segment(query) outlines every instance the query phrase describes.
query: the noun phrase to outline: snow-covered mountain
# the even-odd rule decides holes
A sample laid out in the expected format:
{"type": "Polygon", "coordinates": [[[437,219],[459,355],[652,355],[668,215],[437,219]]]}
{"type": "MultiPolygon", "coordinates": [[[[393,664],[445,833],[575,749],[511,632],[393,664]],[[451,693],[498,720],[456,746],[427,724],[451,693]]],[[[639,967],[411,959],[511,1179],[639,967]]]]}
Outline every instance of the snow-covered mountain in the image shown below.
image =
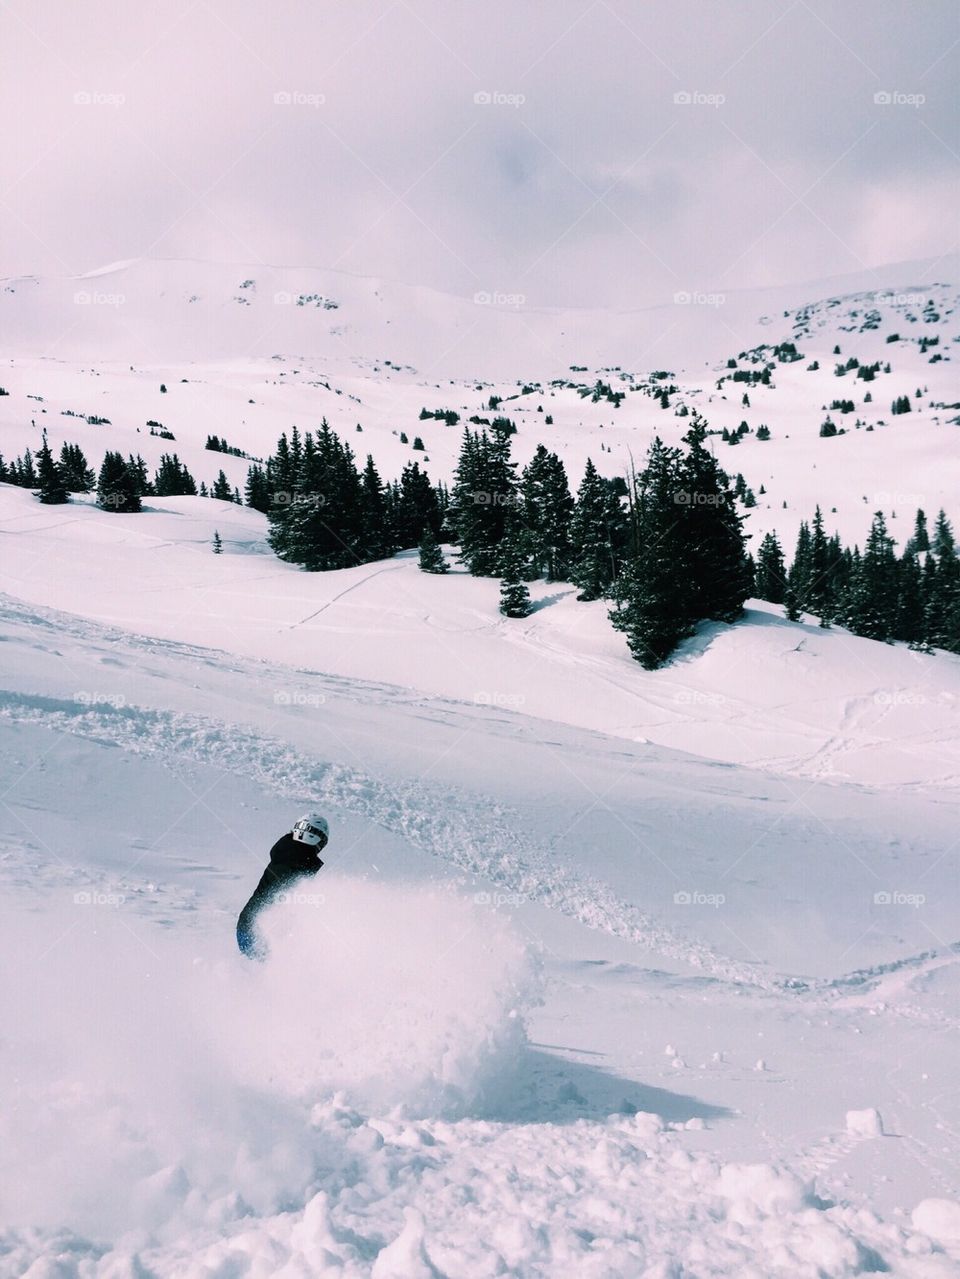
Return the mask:
{"type": "MultiPolygon", "coordinates": [[[[872,1273],[946,1279],[960,1268],[956,822],[960,776],[960,658],[874,643],[754,601],[741,624],[703,628],[663,671],[641,671],[597,604],[580,604],[564,584],[534,584],[530,618],[504,620],[493,580],[420,574],[410,555],[329,574],[305,574],[271,556],[258,512],[205,498],[155,498],[139,516],[101,512],[86,499],[44,508],[25,490],[0,484],[0,926],[9,958],[0,992],[0,1276],[329,1276],[410,1279],[463,1276],[838,1279],[872,1273]],[[274,840],[304,808],[321,808],[333,833],[322,874],[271,912],[272,963],[257,971],[236,953],[232,927],[274,840]]],[[[749,531],[791,534],[818,501],[845,538],[858,541],[879,506],[902,542],[918,505],[956,515],[960,271],[947,259],[815,287],[683,303],[633,317],[543,315],[318,272],[139,261],[76,281],[7,281],[0,295],[0,451],[8,459],[41,438],[143,454],[150,466],[173,449],[208,483],[221,466],[241,485],[248,461],[203,449],[208,433],[262,457],[281,431],[327,419],[390,478],[412,459],[445,480],[455,465],[461,429],[418,414],[442,406],[468,418],[502,395],[521,463],[541,440],[559,451],[575,484],[588,454],[609,474],[622,473],[657,432],[675,440],[695,407],[715,430],[751,426],[736,446],[712,437],[722,462],[758,492],[749,531]],[[771,385],[732,380],[772,359],[771,385]],[[836,365],[881,366],[871,381],[836,365]],[[827,413],[845,432],[819,436],[827,413]]]]}

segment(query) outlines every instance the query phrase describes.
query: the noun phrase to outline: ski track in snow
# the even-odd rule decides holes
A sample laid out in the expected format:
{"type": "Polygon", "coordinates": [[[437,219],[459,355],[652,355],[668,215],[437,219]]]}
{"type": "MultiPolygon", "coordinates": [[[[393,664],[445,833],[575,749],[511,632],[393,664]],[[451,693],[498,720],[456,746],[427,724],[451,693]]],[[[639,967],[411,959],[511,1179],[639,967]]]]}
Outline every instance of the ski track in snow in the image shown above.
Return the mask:
{"type": "Polygon", "coordinates": [[[88,707],[66,700],[0,691],[0,716],[12,722],[35,724],[169,761],[188,759],[257,781],[278,795],[342,809],[403,837],[414,847],[450,863],[466,874],[478,876],[584,923],[700,969],[721,980],[771,990],[784,984],[774,976],[726,957],[703,943],[682,939],[599,882],[556,866],[548,851],[521,834],[504,805],[491,805],[487,797],[410,782],[388,785],[345,765],[309,758],[280,740],[237,725],[219,723],[196,715],[150,710],[130,705],[88,707]]]}

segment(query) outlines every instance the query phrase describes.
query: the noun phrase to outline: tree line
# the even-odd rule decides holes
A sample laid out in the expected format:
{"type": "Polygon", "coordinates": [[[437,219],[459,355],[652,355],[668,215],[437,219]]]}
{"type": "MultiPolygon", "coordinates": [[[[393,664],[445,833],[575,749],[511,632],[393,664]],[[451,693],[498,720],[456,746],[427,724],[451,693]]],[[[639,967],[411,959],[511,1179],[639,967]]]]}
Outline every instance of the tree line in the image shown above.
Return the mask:
{"type": "Polygon", "coordinates": [[[863,550],[842,545],[839,535],[826,536],[822,511],[817,507],[812,522],[802,522],[789,569],[776,533],[766,534],[758,550],[755,589],[756,597],[784,605],[787,617],[797,621],[804,612],[815,615],[823,627],[838,623],[858,635],[887,642],[901,641],[921,650],[940,648],[960,653],[960,560],[952,527],[943,509],[938,514],[931,534],[924,510],[917,510],[912,534],[899,556],[882,511],[875,512],[863,550]]]}

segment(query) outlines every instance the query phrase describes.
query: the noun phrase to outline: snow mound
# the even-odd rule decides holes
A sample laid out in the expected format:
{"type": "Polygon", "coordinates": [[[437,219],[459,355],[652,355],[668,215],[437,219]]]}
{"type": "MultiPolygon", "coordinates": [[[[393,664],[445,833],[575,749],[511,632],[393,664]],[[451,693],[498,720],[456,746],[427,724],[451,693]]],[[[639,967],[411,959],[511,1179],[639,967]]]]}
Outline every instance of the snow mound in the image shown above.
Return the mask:
{"type": "Polygon", "coordinates": [[[960,1246],[960,1204],[952,1200],[932,1198],[921,1201],[912,1212],[912,1223],[917,1230],[939,1242],[952,1245],[960,1246]]]}
{"type": "Polygon", "coordinates": [[[866,1138],[878,1137],[884,1134],[882,1119],[880,1114],[874,1107],[861,1110],[851,1110],[846,1113],[846,1132],[851,1135],[866,1138]]]}

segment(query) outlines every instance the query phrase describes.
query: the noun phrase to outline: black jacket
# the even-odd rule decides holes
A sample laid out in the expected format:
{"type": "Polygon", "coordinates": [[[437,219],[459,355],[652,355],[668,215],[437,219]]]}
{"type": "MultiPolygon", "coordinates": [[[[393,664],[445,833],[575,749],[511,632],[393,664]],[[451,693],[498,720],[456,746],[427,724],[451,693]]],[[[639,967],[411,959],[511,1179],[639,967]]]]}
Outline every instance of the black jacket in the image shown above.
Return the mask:
{"type": "Polygon", "coordinates": [[[270,853],[270,861],[251,897],[242,910],[237,923],[237,939],[240,950],[251,958],[264,958],[266,954],[265,944],[257,935],[255,926],[258,915],[276,896],[302,877],[315,874],[323,865],[316,848],[293,839],[292,833],[287,833],[276,842],[270,853]]]}

